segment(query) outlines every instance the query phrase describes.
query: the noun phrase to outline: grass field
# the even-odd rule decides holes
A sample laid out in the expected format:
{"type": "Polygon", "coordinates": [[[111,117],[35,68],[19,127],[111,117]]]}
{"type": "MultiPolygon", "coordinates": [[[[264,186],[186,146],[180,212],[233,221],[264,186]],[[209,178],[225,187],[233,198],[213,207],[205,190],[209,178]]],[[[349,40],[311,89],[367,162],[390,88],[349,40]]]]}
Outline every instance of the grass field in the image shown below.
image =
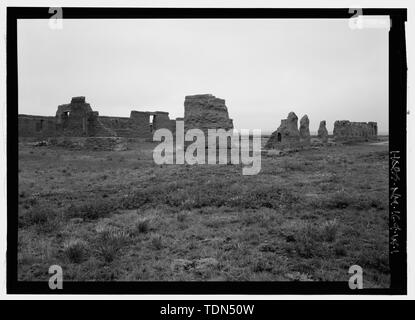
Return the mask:
{"type": "Polygon", "coordinates": [[[64,280],[143,280],[306,281],[346,281],[350,276],[347,271],[351,265],[358,264],[364,269],[364,287],[389,287],[388,222],[388,144],[360,144],[305,150],[283,156],[263,155],[261,172],[254,176],[242,176],[240,165],[155,165],[152,156],[153,143],[131,142],[127,151],[80,151],[48,146],[40,147],[19,143],[19,185],[18,274],[19,280],[45,280],[49,278],[48,269],[51,264],[62,265],[64,280]]]}

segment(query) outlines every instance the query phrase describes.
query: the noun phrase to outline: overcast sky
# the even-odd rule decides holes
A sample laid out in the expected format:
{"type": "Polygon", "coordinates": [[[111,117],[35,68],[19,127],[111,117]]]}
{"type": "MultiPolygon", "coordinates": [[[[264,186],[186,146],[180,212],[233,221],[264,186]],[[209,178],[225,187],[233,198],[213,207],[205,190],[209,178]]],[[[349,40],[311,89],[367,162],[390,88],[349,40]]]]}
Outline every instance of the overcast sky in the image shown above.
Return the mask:
{"type": "Polygon", "coordinates": [[[51,30],[47,20],[19,20],[18,27],[19,113],[39,115],[54,115],[59,104],[69,103],[72,96],[83,96],[100,115],[129,116],[131,110],[168,111],[171,118],[182,117],[184,112],[183,102],[186,95],[209,93],[224,99],[236,128],[275,130],[291,110],[300,118],[306,113],[310,120],[310,131],[316,131],[321,120],[327,120],[328,131],[332,132],[334,120],[377,121],[380,133],[388,131],[388,29],[351,29],[347,20],[279,20],[239,19],[213,20],[64,20],[62,30],[51,30]]]}

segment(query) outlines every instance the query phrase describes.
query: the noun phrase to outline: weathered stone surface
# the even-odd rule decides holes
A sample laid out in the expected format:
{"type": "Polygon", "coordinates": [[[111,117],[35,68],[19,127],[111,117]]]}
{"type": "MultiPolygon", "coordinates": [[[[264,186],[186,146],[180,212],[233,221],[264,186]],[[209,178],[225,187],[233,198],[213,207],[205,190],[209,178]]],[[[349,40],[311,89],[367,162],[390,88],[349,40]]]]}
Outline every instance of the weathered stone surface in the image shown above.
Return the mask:
{"type": "Polygon", "coordinates": [[[152,128],[150,125],[150,113],[146,112],[138,111],[131,111],[130,116],[130,127],[134,133],[134,136],[146,138],[150,138],[152,135],[152,128]]]}
{"type": "Polygon", "coordinates": [[[71,104],[85,104],[86,102],[85,97],[83,96],[79,96],[77,97],[73,97],[71,100],[71,104]]]}
{"type": "Polygon", "coordinates": [[[185,131],[196,128],[203,130],[207,134],[207,129],[224,129],[226,130],[233,129],[233,124],[232,119],[229,118],[228,110],[225,104],[225,100],[216,97],[210,94],[201,94],[199,95],[186,96],[184,104],[185,110],[184,119],[185,131]]]}
{"type": "Polygon", "coordinates": [[[333,134],[336,141],[344,142],[349,141],[365,141],[377,139],[377,122],[351,122],[347,120],[339,120],[334,122],[334,127],[333,134]]]}
{"type": "Polygon", "coordinates": [[[100,117],[101,122],[107,127],[113,130],[117,134],[115,135],[121,137],[144,138],[151,138],[155,130],[164,128],[171,130],[174,134],[175,128],[175,120],[170,120],[168,112],[159,111],[153,112],[132,110],[129,117],[100,117]]]}
{"type": "Polygon", "coordinates": [[[115,134],[113,131],[105,127],[100,121],[98,112],[92,110],[91,105],[85,102],[85,97],[73,97],[70,104],[59,105],[55,116],[56,120],[56,130],[55,135],[57,136],[61,135],[74,137],[91,136],[114,136],[115,134]]]}
{"type": "Polygon", "coordinates": [[[293,112],[290,112],[285,122],[286,126],[285,130],[288,132],[290,137],[295,137],[299,136],[298,125],[298,119],[297,115],[293,112]]]}
{"type": "Polygon", "coordinates": [[[116,133],[111,129],[105,126],[102,122],[97,111],[93,111],[88,113],[87,122],[87,130],[86,135],[92,137],[105,137],[116,136],[116,133]]]}
{"type": "Polygon", "coordinates": [[[18,116],[18,133],[19,137],[44,138],[56,135],[56,121],[55,117],[51,116],[51,117],[42,116],[22,115],[22,114],[18,116]]]}
{"type": "Polygon", "coordinates": [[[305,115],[301,118],[300,123],[300,127],[299,131],[300,135],[300,142],[307,145],[310,144],[310,136],[309,123],[309,119],[307,115],[305,115]]]}
{"type": "Polygon", "coordinates": [[[153,114],[153,118],[152,129],[153,131],[164,128],[166,128],[170,129],[171,124],[168,112],[157,111],[153,114]]]}
{"type": "Polygon", "coordinates": [[[281,149],[287,147],[292,147],[300,145],[300,133],[298,129],[298,118],[294,112],[290,112],[287,119],[282,119],[279,128],[273,132],[270,138],[266,143],[265,148],[270,149],[274,148],[281,149]]]}
{"type": "Polygon", "coordinates": [[[93,111],[89,104],[85,102],[85,97],[73,97],[70,104],[59,105],[56,114],[56,122],[59,130],[63,135],[72,136],[88,136],[88,125],[89,113],[93,111]]]}
{"type": "Polygon", "coordinates": [[[322,122],[321,120],[318,131],[318,136],[324,144],[328,142],[328,131],[326,127],[326,122],[324,119],[322,122]]]}
{"type": "Polygon", "coordinates": [[[138,134],[134,132],[132,121],[130,117],[116,117],[100,116],[99,119],[104,126],[110,129],[115,132],[116,136],[121,137],[137,137],[138,134]]]}

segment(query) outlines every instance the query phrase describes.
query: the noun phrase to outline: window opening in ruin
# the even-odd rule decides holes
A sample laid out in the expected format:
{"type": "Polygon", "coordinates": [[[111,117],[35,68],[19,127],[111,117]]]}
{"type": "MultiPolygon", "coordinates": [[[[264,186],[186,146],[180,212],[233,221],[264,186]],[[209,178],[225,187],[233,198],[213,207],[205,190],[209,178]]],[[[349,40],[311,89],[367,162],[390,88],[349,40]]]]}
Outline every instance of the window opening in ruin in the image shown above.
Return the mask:
{"type": "Polygon", "coordinates": [[[277,133],[277,141],[280,142],[281,142],[281,133],[277,133]]]}
{"type": "Polygon", "coordinates": [[[153,131],[153,125],[155,117],[155,115],[150,115],[149,119],[150,123],[149,122],[150,126],[150,130],[153,131]]]}

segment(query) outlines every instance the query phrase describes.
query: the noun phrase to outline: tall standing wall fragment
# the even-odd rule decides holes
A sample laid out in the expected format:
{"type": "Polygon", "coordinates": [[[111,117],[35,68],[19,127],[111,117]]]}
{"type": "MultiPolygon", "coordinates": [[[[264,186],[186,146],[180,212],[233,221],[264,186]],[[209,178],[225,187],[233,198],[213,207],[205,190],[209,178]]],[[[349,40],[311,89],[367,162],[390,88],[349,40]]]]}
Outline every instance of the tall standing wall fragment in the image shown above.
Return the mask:
{"type": "Polygon", "coordinates": [[[299,133],[300,135],[300,142],[305,145],[309,145],[311,140],[309,126],[309,119],[307,115],[305,115],[301,118],[300,123],[299,133]]]}
{"type": "Polygon", "coordinates": [[[152,130],[154,131],[160,129],[168,129],[173,132],[175,131],[175,121],[172,121],[169,117],[169,113],[167,112],[157,111],[153,113],[153,119],[152,130]]]}
{"type": "Polygon", "coordinates": [[[151,138],[152,130],[150,124],[150,113],[146,112],[136,111],[131,111],[130,117],[131,121],[131,128],[134,133],[134,136],[144,138],[151,138]]]}
{"type": "Polygon", "coordinates": [[[233,123],[229,116],[227,108],[224,99],[217,98],[210,94],[203,94],[199,95],[185,96],[184,108],[185,106],[184,121],[185,131],[196,128],[202,130],[207,134],[207,129],[223,129],[228,130],[233,129],[233,123]]]}
{"type": "Polygon", "coordinates": [[[114,132],[105,127],[99,120],[99,115],[97,111],[93,111],[89,103],[86,104],[85,97],[81,96],[82,97],[72,97],[71,103],[58,106],[58,109],[56,113],[56,134],[59,135],[74,137],[106,136],[115,136],[114,132]]]}
{"type": "Polygon", "coordinates": [[[328,131],[326,127],[326,121],[324,120],[323,119],[320,123],[318,131],[318,136],[321,140],[321,142],[325,144],[326,143],[328,142],[328,131]]]}
{"type": "MultiPolygon", "coordinates": [[[[300,132],[298,128],[298,116],[293,112],[289,112],[287,119],[282,119],[280,125],[277,130],[273,132],[271,136],[267,142],[264,148],[270,149],[274,148],[279,149],[290,147],[295,147],[300,145],[300,132]]],[[[303,120],[303,125],[305,125],[305,120],[303,120]]]]}

